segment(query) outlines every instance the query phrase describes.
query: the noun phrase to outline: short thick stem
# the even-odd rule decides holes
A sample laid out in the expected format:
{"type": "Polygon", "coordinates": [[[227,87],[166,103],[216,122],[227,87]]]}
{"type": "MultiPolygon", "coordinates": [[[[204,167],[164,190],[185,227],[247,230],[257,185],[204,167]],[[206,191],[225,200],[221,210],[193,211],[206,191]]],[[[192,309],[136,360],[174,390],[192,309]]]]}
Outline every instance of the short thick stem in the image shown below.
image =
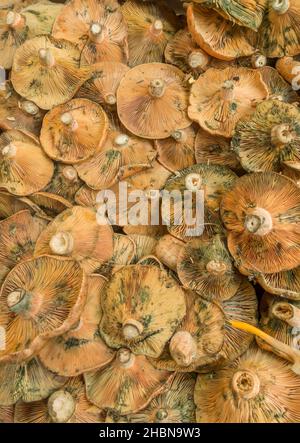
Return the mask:
{"type": "Polygon", "coordinates": [[[248,370],[239,370],[233,375],[232,382],[232,388],[235,393],[240,397],[246,400],[249,400],[256,397],[260,390],[260,381],[256,373],[252,371],[248,370]]]}
{"type": "Polygon", "coordinates": [[[37,115],[39,113],[39,109],[37,105],[31,101],[25,100],[20,104],[20,108],[26,113],[33,116],[37,115]]]}
{"type": "Polygon", "coordinates": [[[141,335],[143,331],[144,328],[142,324],[138,321],[134,319],[128,319],[127,321],[123,323],[123,335],[126,340],[130,340],[135,339],[141,335]]]}
{"type": "Polygon", "coordinates": [[[110,93],[111,94],[106,94],[104,98],[105,102],[109,105],[115,105],[117,101],[116,96],[114,94],[110,93]]]}
{"type": "Polygon", "coordinates": [[[222,99],[225,101],[229,101],[233,100],[234,96],[234,94],[235,82],[232,80],[228,80],[223,83],[223,84],[221,92],[222,99]]]}
{"type": "Polygon", "coordinates": [[[74,399],[70,393],[64,390],[60,390],[55,392],[49,397],[48,404],[48,411],[51,418],[53,422],[58,423],[67,423],[71,418],[75,412],[76,404],[74,399]]]}
{"type": "Polygon", "coordinates": [[[293,327],[300,328],[300,309],[293,305],[293,304],[286,302],[278,302],[273,304],[272,310],[272,314],[277,318],[285,322],[289,325],[293,327]]]}
{"type": "Polygon", "coordinates": [[[55,59],[50,49],[48,47],[47,49],[43,48],[39,50],[39,59],[41,64],[46,67],[50,68],[54,66],[55,64],[55,59]]]}
{"type": "Polygon", "coordinates": [[[187,134],[186,131],[182,130],[175,130],[171,135],[171,136],[175,141],[179,143],[183,143],[186,142],[187,138],[187,134]]]}
{"type": "Polygon", "coordinates": [[[209,56],[203,52],[201,51],[193,51],[189,54],[188,59],[188,63],[190,67],[190,68],[194,69],[199,68],[205,68],[208,64],[209,60],[209,56]]]}
{"type": "Polygon", "coordinates": [[[266,210],[262,208],[255,208],[252,212],[245,217],[245,221],[244,225],[246,230],[252,234],[263,236],[271,232],[273,226],[273,222],[271,214],[266,210]]]}
{"type": "Polygon", "coordinates": [[[78,123],[74,118],[70,112],[66,112],[62,114],[60,119],[63,124],[73,131],[77,130],[79,125],[78,124],[78,123]]]}
{"type": "Polygon", "coordinates": [[[251,61],[253,68],[261,68],[267,65],[267,60],[266,56],[265,56],[261,54],[255,54],[251,57],[251,61]]]}
{"type": "Polygon", "coordinates": [[[7,14],[6,19],[6,23],[10,28],[15,29],[19,29],[24,27],[26,23],[25,19],[22,15],[18,13],[13,11],[9,11],[7,14]]]}
{"type": "Polygon", "coordinates": [[[149,94],[154,98],[159,98],[163,96],[165,92],[166,85],[164,80],[160,79],[154,79],[153,81],[152,79],[149,85],[149,94]]]}
{"type": "Polygon", "coordinates": [[[185,185],[187,190],[192,191],[196,191],[202,189],[203,181],[201,175],[196,173],[191,173],[187,175],[185,179],[185,185]]]}
{"type": "Polygon", "coordinates": [[[104,29],[102,25],[98,23],[92,23],[90,27],[90,39],[95,42],[101,42],[104,38],[104,29]]]}
{"type": "Polygon", "coordinates": [[[116,136],[114,140],[114,144],[120,147],[125,146],[128,144],[129,140],[129,136],[126,134],[120,134],[116,136]]]}
{"type": "Polygon", "coordinates": [[[294,134],[292,130],[291,132],[290,126],[287,124],[280,124],[274,126],[271,131],[271,143],[277,147],[280,147],[285,145],[293,141],[294,137],[294,134]]]}
{"type": "Polygon", "coordinates": [[[62,171],[62,176],[63,174],[64,178],[71,182],[73,182],[77,180],[78,176],[77,172],[75,168],[71,166],[65,166],[62,171]]]}
{"type": "Polygon", "coordinates": [[[206,270],[211,274],[216,275],[224,275],[227,270],[227,266],[225,262],[214,260],[212,260],[208,262],[206,266],[206,270]]]}
{"type": "Polygon", "coordinates": [[[150,33],[156,36],[158,36],[162,34],[163,30],[163,24],[162,20],[158,19],[157,19],[151,24],[150,29],[150,33]]]}
{"type": "Polygon", "coordinates": [[[10,159],[14,158],[17,152],[17,147],[12,143],[10,143],[4,147],[1,152],[4,158],[10,159]]]}
{"type": "Polygon", "coordinates": [[[128,349],[126,348],[122,348],[118,351],[117,356],[117,358],[121,366],[125,368],[130,368],[134,364],[135,358],[134,354],[128,349]]]}
{"type": "Polygon", "coordinates": [[[67,255],[72,253],[74,246],[74,240],[72,234],[68,232],[59,232],[57,233],[51,237],[49,244],[50,248],[54,254],[61,255],[67,255]]]}
{"type": "Polygon", "coordinates": [[[290,6],[290,0],[273,0],[271,5],[273,10],[279,14],[279,15],[284,14],[289,10],[290,6]]]}
{"type": "Polygon", "coordinates": [[[191,334],[187,331],[180,331],[175,333],[171,340],[169,345],[169,349],[171,356],[178,366],[183,367],[187,367],[193,363],[197,359],[198,353],[197,344],[195,340],[191,334]]]}
{"type": "Polygon", "coordinates": [[[155,422],[161,422],[167,419],[168,417],[168,411],[166,409],[160,408],[162,409],[158,409],[155,415],[155,422]]]}

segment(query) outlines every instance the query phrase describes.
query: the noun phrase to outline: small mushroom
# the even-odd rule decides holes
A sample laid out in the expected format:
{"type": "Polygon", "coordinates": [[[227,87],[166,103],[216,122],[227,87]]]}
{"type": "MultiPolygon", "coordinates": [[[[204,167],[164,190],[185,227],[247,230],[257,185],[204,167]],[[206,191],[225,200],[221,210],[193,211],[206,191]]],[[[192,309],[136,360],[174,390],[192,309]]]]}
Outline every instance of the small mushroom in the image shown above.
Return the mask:
{"type": "Polygon", "coordinates": [[[61,196],[73,204],[76,192],[82,187],[83,183],[80,179],[75,168],[73,166],[60,163],[55,164],[54,174],[50,183],[45,189],[45,191],[56,195],[61,196]]]}

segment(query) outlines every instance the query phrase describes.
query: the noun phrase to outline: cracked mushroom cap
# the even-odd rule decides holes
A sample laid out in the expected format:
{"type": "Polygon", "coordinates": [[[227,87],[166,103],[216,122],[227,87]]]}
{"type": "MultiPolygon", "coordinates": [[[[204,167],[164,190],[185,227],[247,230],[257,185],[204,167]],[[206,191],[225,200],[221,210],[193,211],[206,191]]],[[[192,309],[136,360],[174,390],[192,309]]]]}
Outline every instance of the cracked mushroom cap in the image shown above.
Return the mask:
{"type": "Polygon", "coordinates": [[[54,171],[54,166],[52,161],[46,156],[38,142],[23,132],[18,130],[10,130],[0,134],[0,186],[16,196],[26,196],[42,189],[50,182],[54,171]]]}
{"type": "Polygon", "coordinates": [[[81,377],[75,377],[70,379],[61,389],[56,390],[46,399],[30,403],[18,402],[15,408],[15,423],[98,423],[104,421],[101,410],[88,401],[86,396],[84,383],[81,377]]]}
{"type": "Polygon", "coordinates": [[[12,405],[8,406],[0,406],[0,424],[5,423],[13,423],[14,421],[14,406],[12,405]]]}
{"type": "Polygon", "coordinates": [[[249,29],[238,26],[227,20],[213,10],[201,7],[197,5],[190,4],[187,9],[187,22],[189,31],[197,44],[207,53],[212,56],[222,60],[233,60],[239,57],[252,55],[255,51],[256,41],[256,33],[249,29]]]}
{"type": "Polygon", "coordinates": [[[81,52],[81,59],[90,64],[105,61],[126,63],[128,58],[127,31],[127,27],[120,6],[116,0],[72,0],[63,7],[54,24],[52,33],[55,38],[60,39],[65,39],[75,44],[81,52]]]}
{"type": "Polygon", "coordinates": [[[129,265],[124,267],[113,275],[103,295],[102,302],[103,316],[100,323],[100,334],[108,345],[113,348],[127,347],[135,353],[157,358],[161,353],[166,343],[175,331],[186,312],[184,293],[175,280],[164,271],[155,266],[139,265],[129,265]]]}
{"type": "MultiPolygon", "coordinates": [[[[260,326],[263,331],[280,341],[300,351],[300,301],[289,300],[282,297],[275,297],[272,295],[265,293],[262,298],[260,304],[260,312],[261,316],[260,321],[260,326]]],[[[258,343],[261,348],[272,351],[272,348],[261,340],[258,343]]]]}
{"type": "Polygon", "coordinates": [[[44,112],[34,103],[28,100],[25,100],[16,93],[9,82],[6,82],[2,91],[0,84],[0,128],[4,130],[18,129],[38,137],[41,129],[44,112]]]}
{"type": "Polygon", "coordinates": [[[138,65],[127,72],[121,81],[117,93],[117,101],[118,115],[122,123],[129,131],[138,136],[146,138],[155,139],[167,138],[176,130],[183,129],[191,125],[191,123],[187,115],[188,97],[188,89],[185,83],[184,73],[174,66],[168,64],[158,63],[150,63],[148,64],[138,65]]]}
{"type": "Polygon", "coordinates": [[[269,66],[265,66],[259,69],[263,81],[266,85],[268,89],[269,95],[269,100],[278,100],[289,103],[295,103],[299,102],[299,97],[295,89],[286,81],[284,79],[277,70],[269,66]]]}
{"type": "Polygon", "coordinates": [[[156,150],[154,149],[152,141],[139,138],[121,129],[115,130],[110,130],[106,139],[96,154],[91,158],[75,166],[80,177],[87,185],[93,189],[105,189],[122,180],[146,169],[150,168],[157,154],[156,150]]]}
{"type": "Polygon", "coordinates": [[[241,278],[234,268],[233,261],[224,242],[218,235],[210,239],[195,239],[190,241],[181,249],[177,258],[177,271],[182,284],[192,290],[196,291],[203,299],[216,301],[230,299],[236,292],[241,282],[241,278]]]}
{"type": "Polygon", "coordinates": [[[195,374],[176,374],[167,391],[154,398],[148,406],[143,410],[135,414],[129,415],[129,423],[190,423],[195,422],[195,406],[193,396],[195,384],[195,374]]]}
{"type": "Polygon", "coordinates": [[[221,136],[211,134],[199,127],[195,140],[195,154],[196,162],[198,163],[217,164],[229,167],[231,169],[236,171],[240,169],[240,165],[237,157],[235,153],[231,150],[230,141],[229,139],[221,136]]]}
{"type": "Polygon", "coordinates": [[[237,125],[232,140],[231,145],[239,158],[241,164],[244,169],[249,172],[258,172],[273,171],[278,172],[283,169],[283,161],[300,161],[300,109],[288,103],[276,100],[269,100],[263,102],[258,105],[253,115],[249,118],[240,120],[237,125]]]}
{"type": "Polygon", "coordinates": [[[300,239],[299,221],[300,211],[300,188],[288,178],[272,172],[246,174],[237,180],[232,189],[223,198],[221,205],[221,217],[228,231],[228,248],[235,261],[236,265],[244,275],[254,275],[262,273],[274,273],[292,269],[299,265],[300,251],[298,246],[300,239]]]}
{"type": "MultiPolygon", "coordinates": [[[[25,42],[26,40],[42,34],[50,34],[56,16],[62,8],[62,5],[44,1],[26,7],[18,11],[14,9],[0,11],[0,52],[1,64],[4,68],[9,69],[12,67],[14,55],[17,48],[25,42]]],[[[23,7],[23,2],[21,2],[23,7]]]]}
{"type": "Polygon", "coordinates": [[[69,101],[75,94],[88,75],[90,68],[80,66],[80,52],[78,48],[70,42],[63,40],[57,40],[50,36],[39,36],[27,41],[16,50],[11,75],[11,80],[14,88],[20,95],[33,102],[42,109],[48,110],[53,107],[69,101]]]}
{"type": "Polygon", "coordinates": [[[129,67],[119,62],[102,62],[95,64],[92,68],[92,72],[90,76],[80,88],[76,95],[77,97],[91,100],[110,110],[116,107],[117,100],[116,95],[120,82],[129,69],[129,67]]]}
{"type": "Polygon", "coordinates": [[[61,334],[70,328],[78,319],[85,301],[86,292],[85,283],[85,276],[82,269],[75,261],[59,257],[44,256],[24,261],[16,265],[7,275],[1,288],[0,299],[1,312],[0,317],[1,324],[6,330],[6,344],[5,349],[0,351],[0,360],[9,361],[18,358],[26,358],[36,352],[45,344],[45,340],[61,334]]]}
{"type": "Polygon", "coordinates": [[[82,312],[78,321],[70,330],[63,334],[48,340],[39,353],[39,357],[44,366],[51,371],[60,375],[67,377],[73,377],[88,371],[97,369],[107,364],[113,359],[114,355],[113,351],[108,348],[99,336],[98,329],[98,325],[102,316],[101,306],[100,302],[106,281],[101,275],[90,275],[87,280],[87,297],[82,312]]]}
{"type": "Polygon", "coordinates": [[[54,169],[54,173],[51,181],[45,189],[45,191],[62,197],[74,205],[75,199],[75,195],[80,188],[82,187],[83,183],[79,177],[77,171],[72,165],[68,165],[60,163],[56,163],[54,169]]]}
{"type": "Polygon", "coordinates": [[[195,144],[196,131],[193,125],[181,130],[176,130],[172,133],[170,137],[165,139],[155,141],[155,145],[158,153],[158,159],[160,163],[168,169],[174,172],[188,167],[193,165],[195,163],[194,142],[195,144]]]}
{"type": "Polygon", "coordinates": [[[214,423],[282,423],[299,422],[300,416],[299,410],[300,396],[300,377],[293,373],[288,363],[270,353],[262,351],[254,345],[245,353],[225,368],[215,372],[199,375],[196,384],[194,397],[197,408],[196,417],[198,424],[207,422],[214,423]]]}
{"type": "Polygon", "coordinates": [[[23,210],[8,217],[0,222],[0,281],[1,283],[10,270],[21,261],[32,258],[34,251],[36,241],[43,230],[47,226],[47,222],[38,217],[32,216],[29,210],[23,210]]]}
{"type": "Polygon", "coordinates": [[[268,97],[268,90],[258,70],[243,68],[229,67],[223,70],[212,68],[208,70],[193,83],[191,90],[189,102],[188,114],[191,119],[197,122],[205,130],[214,135],[219,135],[230,138],[233,134],[235,126],[241,118],[246,118],[254,112],[256,103],[265,99],[268,97]]]}
{"type": "Polygon", "coordinates": [[[175,33],[178,28],[178,24],[177,19],[174,13],[163,5],[153,1],[145,3],[138,1],[127,0],[122,7],[122,11],[128,27],[129,66],[133,67],[140,64],[155,62],[163,62],[164,56],[164,51],[168,42],[175,33]]]}
{"type": "Polygon", "coordinates": [[[39,207],[41,211],[45,214],[47,219],[51,221],[54,218],[59,214],[68,208],[72,207],[71,203],[61,196],[48,192],[37,192],[30,195],[30,198],[33,203],[39,207]]]}
{"type": "Polygon", "coordinates": [[[300,268],[298,265],[296,268],[286,271],[270,274],[260,274],[257,278],[257,282],[269,293],[280,296],[284,297],[291,300],[300,301],[300,268]]]}
{"type": "Polygon", "coordinates": [[[151,401],[154,398],[169,387],[169,384],[173,378],[173,374],[167,371],[155,369],[146,357],[142,355],[136,355],[126,348],[120,348],[116,353],[115,359],[105,367],[95,372],[88,372],[84,374],[87,397],[93,404],[104,409],[114,410],[119,413],[124,415],[137,412],[145,408],[151,401]]]}
{"type": "Polygon", "coordinates": [[[270,0],[268,6],[268,7],[258,34],[259,39],[258,44],[262,52],[268,57],[276,58],[274,57],[292,56],[297,55],[300,51],[300,5],[298,0],[270,0]]]}
{"type": "Polygon", "coordinates": [[[105,112],[99,104],[86,99],[73,99],[67,103],[57,106],[47,113],[43,121],[40,138],[43,148],[48,155],[55,160],[70,164],[74,164],[86,160],[99,151],[105,140],[108,132],[108,119],[105,112]]]}
{"type": "Polygon", "coordinates": [[[0,362],[0,369],[1,384],[0,391],[0,405],[5,406],[9,406],[21,400],[27,403],[41,400],[46,398],[56,390],[60,388],[65,384],[67,380],[66,378],[53,373],[44,368],[37,357],[30,360],[22,362],[0,362]]]}
{"type": "Polygon", "coordinates": [[[91,209],[78,206],[75,206],[64,211],[55,218],[47,227],[40,236],[36,244],[35,253],[36,256],[47,254],[65,256],[71,257],[79,263],[87,273],[91,273],[101,264],[111,258],[113,251],[113,234],[111,226],[103,219],[99,224],[96,212],[91,209]]]}

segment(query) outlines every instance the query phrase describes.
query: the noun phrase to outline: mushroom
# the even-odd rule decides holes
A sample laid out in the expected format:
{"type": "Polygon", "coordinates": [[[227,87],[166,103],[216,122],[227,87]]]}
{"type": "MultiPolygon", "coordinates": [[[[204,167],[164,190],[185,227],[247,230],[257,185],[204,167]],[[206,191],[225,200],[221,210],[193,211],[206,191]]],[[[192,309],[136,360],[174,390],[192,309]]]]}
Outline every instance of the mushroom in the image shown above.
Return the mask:
{"type": "Polygon", "coordinates": [[[63,387],[52,392],[48,399],[28,403],[22,402],[18,402],[15,408],[15,423],[97,423],[102,422],[104,418],[101,410],[88,401],[85,392],[85,387],[81,377],[75,377],[68,380],[63,387]]]}
{"type": "Polygon", "coordinates": [[[190,96],[190,105],[188,109],[188,114],[191,119],[199,123],[202,128],[213,135],[220,135],[228,138],[232,136],[235,126],[240,119],[249,117],[254,111],[256,102],[264,100],[268,97],[268,93],[267,88],[258,71],[246,68],[240,68],[230,67],[223,70],[211,68],[198,78],[192,86],[190,96]]]}
{"type": "Polygon", "coordinates": [[[179,239],[169,234],[166,234],[160,238],[157,242],[154,253],[157,258],[165,265],[170,269],[176,272],[177,268],[178,257],[181,251],[185,247],[185,243],[179,239]]]}
{"type": "Polygon", "coordinates": [[[299,90],[300,88],[300,83],[299,79],[300,67],[299,57],[290,57],[286,56],[277,60],[276,64],[276,68],[280,75],[288,82],[293,86],[295,90],[299,90]]]}
{"type": "Polygon", "coordinates": [[[47,192],[37,192],[30,195],[30,198],[33,203],[39,207],[50,221],[59,214],[65,210],[72,207],[71,203],[61,196],[47,192]]]}
{"type": "Polygon", "coordinates": [[[69,164],[76,164],[89,158],[100,150],[106,138],[108,130],[108,120],[106,114],[100,105],[89,100],[85,99],[73,99],[67,103],[56,107],[47,113],[44,119],[40,137],[41,143],[46,153],[52,158],[58,161],[69,164]]]}
{"type": "Polygon", "coordinates": [[[277,70],[269,66],[265,66],[259,70],[263,81],[266,85],[268,89],[269,93],[269,99],[274,100],[278,100],[289,103],[295,103],[299,102],[299,97],[297,93],[284,79],[277,70]]]}
{"type": "Polygon", "coordinates": [[[129,234],[128,237],[134,242],[135,246],[135,253],[134,257],[132,261],[134,263],[136,263],[144,257],[148,256],[153,254],[157,244],[157,240],[155,236],[145,235],[133,233],[134,234],[129,234]]]}
{"type": "Polygon", "coordinates": [[[45,216],[44,212],[27,197],[18,197],[11,194],[4,190],[0,192],[0,220],[4,219],[13,215],[20,211],[25,210],[29,210],[31,214],[37,215],[42,218],[45,216]]]}
{"type": "Polygon", "coordinates": [[[11,79],[14,89],[23,97],[33,102],[42,109],[48,110],[55,106],[65,103],[73,97],[81,85],[86,79],[89,73],[89,68],[80,65],[80,52],[78,48],[70,42],[63,40],[57,40],[50,36],[39,36],[27,41],[16,50],[14,61],[11,73],[11,79]]]}
{"type": "Polygon", "coordinates": [[[36,244],[35,251],[36,256],[47,254],[71,257],[79,263],[87,273],[92,273],[101,264],[111,258],[113,250],[113,242],[112,229],[108,222],[103,219],[102,224],[98,223],[96,212],[91,209],[78,206],[75,206],[64,211],[53,220],[41,234],[36,244]]]}
{"type": "Polygon", "coordinates": [[[261,274],[257,276],[257,280],[260,285],[269,293],[287,298],[291,300],[300,301],[300,267],[298,266],[293,269],[276,273],[261,274]]]}
{"type": "Polygon", "coordinates": [[[101,408],[112,409],[117,413],[124,415],[138,412],[143,409],[156,397],[163,391],[168,389],[170,383],[174,376],[173,374],[167,371],[156,369],[153,366],[144,355],[135,355],[127,348],[122,347],[116,352],[115,359],[105,367],[97,371],[84,373],[87,397],[92,403],[101,408]]]}
{"type": "Polygon", "coordinates": [[[65,39],[75,44],[81,52],[81,59],[90,64],[105,61],[126,63],[128,58],[127,33],[127,29],[120,6],[116,0],[72,0],[65,5],[56,19],[53,27],[52,34],[56,39],[65,39]]]}
{"type": "Polygon", "coordinates": [[[150,63],[137,66],[128,71],[121,81],[117,93],[117,103],[118,115],[122,123],[129,131],[138,136],[146,138],[155,139],[167,138],[176,130],[184,129],[190,126],[190,121],[187,115],[188,97],[187,85],[184,82],[184,74],[177,68],[171,65],[160,63],[150,63]]]}
{"type": "Polygon", "coordinates": [[[136,246],[133,240],[129,236],[117,233],[114,233],[113,238],[113,253],[111,259],[104,263],[96,270],[97,274],[100,274],[109,279],[110,279],[112,274],[123,267],[124,265],[128,265],[132,263],[135,256],[136,246]]]}
{"type": "Polygon", "coordinates": [[[83,184],[78,175],[76,169],[72,165],[68,165],[60,163],[55,164],[54,174],[50,183],[45,189],[46,192],[49,192],[59,196],[61,196],[73,204],[76,192],[80,189],[83,184]]]}
{"type": "Polygon", "coordinates": [[[100,323],[100,332],[106,343],[113,348],[127,347],[133,352],[152,357],[158,357],[163,350],[164,346],[176,329],[185,314],[185,302],[183,292],[174,279],[156,266],[138,265],[129,265],[114,273],[103,295],[102,304],[103,316],[100,323]]]}
{"type": "Polygon", "coordinates": [[[16,130],[10,130],[0,134],[0,186],[16,196],[25,196],[31,194],[44,188],[50,181],[54,171],[54,167],[52,162],[44,153],[38,142],[22,131],[16,130]]]}
{"type": "Polygon", "coordinates": [[[238,156],[242,166],[246,170],[250,172],[256,172],[273,171],[278,172],[283,169],[282,162],[289,161],[300,161],[300,109],[290,104],[275,100],[263,101],[258,105],[254,114],[249,118],[240,120],[237,124],[231,144],[233,148],[238,156]]]}
{"type": "Polygon", "coordinates": [[[221,217],[228,231],[228,248],[235,261],[236,265],[243,274],[250,275],[256,275],[262,273],[274,273],[292,269],[299,264],[300,252],[298,247],[300,233],[298,227],[300,203],[300,191],[296,184],[289,179],[273,172],[266,172],[262,173],[254,173],[238,178],[233,187],[223,198],[221,204],[221,217]]]}
{"type": "Polygon", "coordinates": [[[132,0],[127,0],[122,7],[122,11],[128,27],[129,66],[133,67],[140,64],[163,61],[165,47],[170,39],[175,33],[178,28],[178,24],[175,14],[165,6],[153,1],[145,3],[132,0]]]}
{"type": "Polygon", "coordinates": [[[75,201],[77,205],[85,207],[88,207],[92,209],[96,209],[97,207],[97,202],[96,200],[99,193],[99,190],[94,190],[90,188],[86,185],[84,185],[76,192],[75,197],[75,201]]]}
{"type": "Polygon", "coordinates": [[[238,26],[227,20],[213,10],[202,7],[198,5],[189,4],[187,10],[187,22],[189,31],[197,44],[207,53],[212,56],[222,60],[233,60],[238,57],[254,55],[257,37],[256,33],[249,29],[238,26]]]}
{"type": "Polygon", "coordinates": [[[39,351],[47,339],[61,334],[68,330],[78,319],[84,303],[86,294],[85,287],[85,277],[83,271],[75,261],[64,258],[47,256],[23,261],[15,266],[6,277],[2,286],[0,294],[0,304],[1,308],[0,319],[1,325],[6,329],[6,348],[0,351],[0,361],[12,361],[28,357],[39,351]]]}
{"type": "Polygon", "coordinates": [[[254,346],[227,367],[218,371],[198,376],[195,388],[196,418],[198,423],[284,423],[299,422],[300,378],[293,373],[285,361],[254,346]]]}

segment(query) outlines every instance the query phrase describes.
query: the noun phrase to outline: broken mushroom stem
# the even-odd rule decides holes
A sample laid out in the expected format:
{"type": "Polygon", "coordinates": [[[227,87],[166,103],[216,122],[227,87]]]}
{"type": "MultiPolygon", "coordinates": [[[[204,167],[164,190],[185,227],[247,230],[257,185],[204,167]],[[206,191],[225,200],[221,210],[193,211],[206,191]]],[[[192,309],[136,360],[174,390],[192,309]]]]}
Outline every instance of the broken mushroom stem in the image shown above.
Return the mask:
{"type": "Polygon", "coordinates": [[[203,52],[199,51],[192,51],[188,56],[188,63],[189,67],[193,69],[200,68],[205,68],[208,64],[210,59],[208,55],[203,52]]]}
{"type": "Polygon", "coordinates": [[[13,11],[9,11],[7,14],[6,19],[6,23],[10,28],[15,29],[19,29],[24,27],[26,22],[25,23],[25,18],[19,13],[13,11]]]}
{"type": "Polygon", "coordinates": [[[289,325],[293,327],[300,328],[300,309],[290,303],[286,302],[278,302],[273,304],[271,311],[274,317],[275,317],[285,322],[289,325]]]}
{"type": "Polygon", "coordinates": [[[227,80],[223,83],[222,87],[221,94],[224,101],[230,101],[234,98],[234,94],[235,82],[232,80],[227,80]]]}
{"type": "Polygon", "coordinates": [[[76,131],[77,130],[79,126],[77,121],[74,118],[70,112],[66,112],[62,114],[60,118],[61,122],[66,126],[72,131],[76,131]]]}
{"type": "Polygon", "coordinates": [[[260,390],[260,381],[258,375],[254,371],[248,370],[239,370],[234,373],[232,380],[232,388],[237,396],[246,400],[249,400],[256,397],[260,390]]]}
{"type": "Polygon", "coordinates": [[[170,354],[172,358],[177,364],[178,366],[183,367],[188,367],[197,359],[198,353],[197,343],[192,335],[187,331],[179,331],[174,334],[170,341],[169,348],[170,354]]]}
{"type": "Polygon", "coordinates": [[[274,0],[271,2],[271,6],[273,10],[279,14],[279,15],[284,14],[289,10],[290,6],[290,0],[274,0]]]}
{"type": "Polygon", "coordinates": [[[206,270],[211,274],[216,275],[220,275],[218,276],[224,275],[227,270],[227,266],[225,262],[214,260],[212,260],[208,262],[206,266],[206,270]]]}
{"type": "Polygon", "coordinates": [[[266,56],[265,56],[261,54],[253,54],[251,58],[251,63],[253,68],[261,68],[267,65],[267,60],[266,56]]]}
{"type": "Polygon", "coordinates": [[[69,232],[59,232],[57,233],[51,237],[49,244],[50,248],[54,254],[61,255],[67,255],[71,253],[72,253],[74,246],[74,240],[72,234],[69,232]]]}
{"type": "Polygon", "coordinates": [[[263,236],[271,232],[273,226],[273,222],[271,214],[266,210],[262,208],[255,208],[250,214],[246,215],[244,224],[245,228],[249,233],[261,236],[263,236]]]}
{"type": "Polygon", "coordinates": [[[274,126],[271,131],[271,143],[277,147],[280,147],[285,145],[291,142],[294,138],[294,134],[289,125],[287,124],[280,124],[274,126]]]}
{"type": "Polygon", "coordinates": [[[156,36],[158,36],[162,34],[164,26],[162,20],[158,19],[157,19],[151,24],[150,29],[150,33],[156,36]]]}
{"type": "Polygon", "coordinates": [[[192,191],[196,191],[201,189],[203,183],[201,175],[196,173],[191,173],[187,175],[185,179],[185,185],[187,190],[192,191]]]}
{"type": "Polygon", "coordinates": [[[187,135],[186,131],[182,130],[175,130],[171,135],[172,138],[177,142],[179,142],[184,143],[187,139],[187,135]]]}
{"type": "Polygon", "coordinates": [[[115,105],[117,101],[117,99],[115,95],[111,93],[107,94],[106,94],[104,98],[106,104],[111,105],[115,105]]]}
{"type": "Polygon", "coordinates": [[[117,358],[122,367],[126,368],[130,368],[134,364],[135,358],[134,354],[128,349],[126,348],[120,348],[117,354],[117,358]]]}
{"type": "Polygon", "coordinates": [[[261,330],[254,326],[244,322],[232,320],[231,319],[230,324],[235,328],[247,332],[254,335],[262,340],[266,343],[272,348],[272,352],[282,358],[292,363],[293,365],[291,369],[297,374],[300,375],[300,351],[282,342],[267,334],[261,330]]]}
{"type": "Polygon", "coordinates": [[[26,296],[26,291],[23,289],[16,289],[8,294],[7,299],[7,305],[9,308],[11,310],[23,300],[26,296]]]}
{"type": "Polygon", "coordinates": [[[15,157],[17,151],[17,147],[12,143],[10,143],[7,145],[1,150],[2,156],[6,158],[7,159],[11,159],[15,157]]]}
{"type": "Polygon", "coordinates": [[[165,92],[166,86],[165,81],[161,79],[154,79],[150,81],[149,87],[149,91],[150,95],[154,98],[159,98],[163,96],[165,92]]]}
{"type": "Polygon", "coordinates": [[[55,66],[55,59],[50,49],[48,48],[41,48],[39,51],[39,57],[40,63],[44,66],[48,68],[55,66]]]}
{"type": "Polygon", "coordinates": [[[78,175],[76,169],[72,166],[65,166],[62,171],[62,174],[64,178],[71,182],[73,182],[77,180],[78,179],[78,175]]]}
{"type": "Polygon", "coordinates": [[[134,319],[129,319],[123,323],[123,330],[122,328],[124,339],[129,340],[135,339],[138,337],[142,334],[144,328],[142,324],[138,321],[134,319]]]}
{"type": "Polygon", "coordinates": [[[104,30],[103,26],[99,23],[92,23],[90,27],[90,39],[98,43],[101,42],[104,38],[104,30]]]}
{"type": "Polygon", "coordinates": [[[27,100],[24,100],[20,105],[20,109],[26,113],[33,116],[39,114],[39,109],[37,105],[31,101],[27,100]]]}
{"type": "Polygon", "coordinates": [[[58,423],[66,423],[70,420],[73,415],[75,411],[76,404],[74,399],[72,395],[68,392],[64,390],[58,390],[52,394],[49,398],[48,403],[48,412],[53,422],[58,423]]]}
{"type": "Polygon", "coordinates": [[[116,136],[114,140],[114,144],[120,147],[125,146],[128,144],[129,140],[129,136],[126,134],[120,134],[116,136]]]}

